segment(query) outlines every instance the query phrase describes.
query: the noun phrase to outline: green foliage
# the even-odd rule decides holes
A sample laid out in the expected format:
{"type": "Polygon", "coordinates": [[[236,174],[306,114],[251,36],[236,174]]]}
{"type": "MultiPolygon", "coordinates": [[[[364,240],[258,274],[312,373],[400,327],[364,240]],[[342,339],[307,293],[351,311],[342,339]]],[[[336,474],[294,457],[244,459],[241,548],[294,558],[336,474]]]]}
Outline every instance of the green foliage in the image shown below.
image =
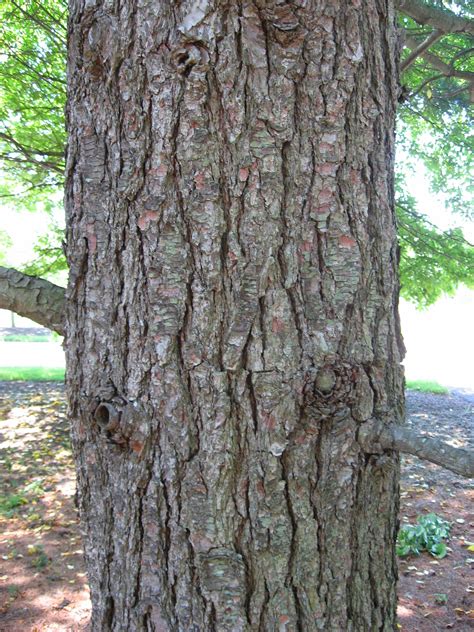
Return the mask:
{"type": "Polygon", "coordinates": [[[34,556],[32,562],[32,566],[38,570],[42,570],[47,566],[50,561],[44,549],[43,545],[29,545],[27,549],[29,555],[34,556]]]}
{"type": "Polygon", "coordinates": [[[426,307],[434,303],[442,294],[453,295],[461,282],[472,289],[474,286],[474,247],[464,239],[462,231],[458,228],[442,231],[435,226],[424,216],[417,211],[414,199],[398,190],[397,215],[400,250],[400,270],[401,296],[415,303],[420,307],[426,307]]]}
{"type": "Polygon", "coordinates": [[[414,390],[421,392],[431,393],[436,394],[442,394],[444,395],[449,393],[449,390],[445,387],[434,381],[415,380],[411,381],[407,381],[406,386],[407,389],[414,390]]]}
{"type": "MultiPolygon", "coordinates": [[[[407,88],[408,96],[399,106],[398,143],[404,154],[412,158],[410,165],[401,165],[409,168],[417,161],[423,161],[430,177],[433,191],[444,193],[447,207],[452,212],[460,212],[467,215],[472,214],[474,208],[472,204],[473,185],[471,177],[474,157],[474,141],[471,93],[474,77],[467,73],[474,73],[473,37],[466,33],[445,33],[430,46],[426,56],[420,55],[408,66],[404,68],[414,43],[420,44],[434,32],[431,27],[422,25],[400,13],[399,21],[404,30],[408,45],[402,52],[402,84],[407,88]]],[[[426,5],[443,10],[448,9],[467,19],[474,17],[473,4],[468,2],[439,2],[432,0],[426,5]]]]}
{"type": "Polygon", "coordinates": [[[0,496],[0,514],[7,517],[11,517],[15,509],[29,503],[28,502],[27,498],[20,494],[15,493],[4,496],[0,496]]]}
{"type": "Polygon", "coordinates": [[[7,517],[12,517],[19,508],[36,501],[45,493],[41,485],[41,481],[35,480],[24,486],[23,489],[4,495],[0,495],[0,515],[7,517]]]}
{"type": "Polygon", "coordinates": [[[67,269],[67,265],[63,248],[64,234],[64,229],[55,223],[51,223],[48,231],[39,237],[33,249],[35,255],[35,259],[24,266],[23,271],[27,274],[34,276],[44,277],[53,275],[67,269]]]}
{"type": "Polygon", "coordinates": [[[0,166],[3,181],[0,190],[0,195],[30,209],[36,209],[40,202],[44,210],[49,211],[58,203],[55,194],[63,183],[65,138],[64,119],[64,107],[66,90],[65,69],[66,49],[65,44],[67,3],[63,0],[0,0],[0,76],[2,88],[0,95],[0,166]]]}
{"type": "Polygon", "coordinates": [[[419,517],[416,525],[405,525],[399,530],[396,549],[397,553],[401,558],[411,554],[418,555],[421,551],[426,551],[435,557],[440,559],[446,556],[447,552],[446,544],[442,541],[449,537],[450,531],[450,523],[433,513],[419,517]]]}
{"type": "MultiPolygon", "coordinates": [[[[406,15],[400,14],[399,21],[404,30],[408,45],[402,52],[402,81],[408,96],[399,104],[397,135],[399,158],[397,162],[397,211],[401,256],[400,266],[401,280],[401,295],[423,308],[433,303],[443,294],[452,295],[461,283],[474,288],[474,249],[464,238],[459,227],[444,232],[429,222],[425,213],[419,212],[413,198],[407,194],[406,176],[421,162],[426,169],[433,192],[439,194],[445,205],[447,214],[455,212],[467,218],[473,217],[474,205],[472,173],[474,169],[474,133],[471,98],[474,73],[473,38],[467,33],[447,33],[436,39],[424,55],[420,53],[411,64],[407,64],[415,44],[421,44],[434,32],[431,27],[421,25],[406,15]]],[[[464,18],[474,18],[472,3],[463,0],[455,2],[432,0],[424,4],[445,12],[449,10],[464,18]]]]}
{"type": "Polygon", "coordinates": [[[4,265],[7,260],[7,252],[9,248],[13,245],[11,238],[6,231],[0,229],[0,265],[4,265]]]}
{"type": "MultiPolygon", "coordinates": [[[[465,33],[446,33],[439,37],[435,36],[426,56],[421,54],[409,61],[413,49],[433,34],[432,27],[420,24],[407,15],[399,14],[399,22],[407,37],[407,45],[402,52],[402,80],[406,95],[400,104],[397,136],[399,149],[397,210],[401,251],[401,295],[423,308],[433,303],[444,293],[452,294],[461,282],[474,288],[473,249],[463,238],[460,228],[442,232],[426,220],[426,213],[420,213],[413,200],[406,192],[405,176],[421,161],[428,171],[433,191],[442,194],[448,213],[456,212],[468,217],[473,213],[471,174],[473,170],[474,140],[470,94],[473,82],[474,62],[472,37],[465,33]]],[[[67,0],[0,0],[0,79],[2,86],[0,97],[0,169],[1,174],[0,193],[14,205],[51,213],[59,204],[63,181],[65,136],[64,129],[66,34],[67,0]]],[[[62,246],[63,227],[52,224],[35,246],[35,259],[23,267],[29,275],[47,276],[67,268],[62,246]]],[[[425,5],[466,18],[474,17],[470,0],[426,0],[425,5]]]]}

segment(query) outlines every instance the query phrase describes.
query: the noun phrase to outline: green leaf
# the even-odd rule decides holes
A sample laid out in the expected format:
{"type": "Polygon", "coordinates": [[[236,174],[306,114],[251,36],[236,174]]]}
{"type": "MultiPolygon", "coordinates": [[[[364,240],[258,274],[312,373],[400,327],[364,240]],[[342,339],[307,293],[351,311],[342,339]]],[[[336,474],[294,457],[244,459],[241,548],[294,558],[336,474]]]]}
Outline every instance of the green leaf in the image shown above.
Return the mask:
{"type": "Polygon", "coordinates": [[[440,559],[444,558],[447,554],[447,549],[446,544],[442,542],[439,542],[435,544],[430,548],[430,553],[435,557],[439,559],[440,559]]]}

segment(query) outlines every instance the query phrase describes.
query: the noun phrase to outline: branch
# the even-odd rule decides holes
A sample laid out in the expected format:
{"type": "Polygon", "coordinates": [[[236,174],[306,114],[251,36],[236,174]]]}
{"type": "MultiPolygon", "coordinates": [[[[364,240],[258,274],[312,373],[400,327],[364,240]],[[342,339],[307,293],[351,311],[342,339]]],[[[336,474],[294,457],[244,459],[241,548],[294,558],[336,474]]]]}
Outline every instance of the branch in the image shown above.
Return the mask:
{"type": "Polygon", "coordinates": [[[63,335],[64,335],[64,314],[65,292],[64,288],[58,286],[44,279],[30,276],[13,269],[0,266],[0,308],[13,311],[63,335]]]}
{"type": "Polygon", "coordinates": [[[427,38],[416,47],[412,50],[408,57],[405,59],[401,65],[401,71],[406,70],[416,59],[420,55],[442,37],[443,37],[444,33],[439,30],[434,30],[427,38]]]}
{"type": "Polygon", "coordinates": [[[384,427],[377,421],[369,421],[362,426],[359,432],[359,441],[366,452],[371,453],[381,452],[385,450],[393,450],[413,455],[441,466],[461,476],[468,478],[474,478],[474,451],[462,448],[455,448],[442,441],[425,436],[405,427],[395,425],[388,427],[384,427]]]}
{"type": "MultiPolygon", "coordinates": [[[[425,49],[421,54],[421,57],[433,67],[439,71],[444,75],[448,77],[454,77],[464,79],[468,81],[474,81],[474,72],[457,70],[450,65],[444,62],[441,58],[425,49]]],[[[419,44],[415,37],[407,35],[406,38],[406,43],[410,49],[415,50],[419,44]]]]}
{"type": "Polygon", "coordinates": [[[396,6],[401,12],[410,17],[420,24],[429,26],[447,33],[468,33],[474,36],[474,22],[466,18],[461,17],[446,9],[439,9],[425,4],[420,0],[396,0],[396,6]]]}

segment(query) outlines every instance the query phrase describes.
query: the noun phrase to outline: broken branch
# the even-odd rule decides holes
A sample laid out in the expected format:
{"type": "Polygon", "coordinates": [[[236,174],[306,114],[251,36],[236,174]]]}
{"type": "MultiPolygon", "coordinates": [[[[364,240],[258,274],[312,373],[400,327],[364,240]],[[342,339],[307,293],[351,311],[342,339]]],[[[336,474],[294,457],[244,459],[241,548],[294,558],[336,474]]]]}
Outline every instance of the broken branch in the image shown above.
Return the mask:
{"type": "Polygon", "coordinates": [[[456,448],[440,440],[425,436],[403,426],[397,426],[383,427],[378,421],[364,423],[359,432],[359,441],[366,452],[373,453],[381,452],[385,450],[393,450],[414,455],[421,459],[429,461],[447,469],[463,477],[474,478],[474,451],[463,448],[456,448]]]}

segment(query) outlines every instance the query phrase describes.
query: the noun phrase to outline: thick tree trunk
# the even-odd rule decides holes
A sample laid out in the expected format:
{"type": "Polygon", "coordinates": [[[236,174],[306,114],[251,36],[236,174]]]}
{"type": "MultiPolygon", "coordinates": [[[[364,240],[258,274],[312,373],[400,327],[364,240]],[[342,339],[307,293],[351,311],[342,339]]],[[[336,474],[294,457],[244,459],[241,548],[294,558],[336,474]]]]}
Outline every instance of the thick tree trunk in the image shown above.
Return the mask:
{"type": "Polygon", "coordinates": [[[389,631],[394,630],[396,567],[394,544],[397,529],[398,459],[393,453],[367,455],[357,438],[361,425],[374,419],[386,425],[404,416],[397,313],[397,252],[393,212],[393,133],[397,83],[393,4],[384,0],[271,2],[260,0],[238,2],[71,0],[69,59],[68,248],[71,277],[68,293],[68,386],[95,631],[389,631]]]}

